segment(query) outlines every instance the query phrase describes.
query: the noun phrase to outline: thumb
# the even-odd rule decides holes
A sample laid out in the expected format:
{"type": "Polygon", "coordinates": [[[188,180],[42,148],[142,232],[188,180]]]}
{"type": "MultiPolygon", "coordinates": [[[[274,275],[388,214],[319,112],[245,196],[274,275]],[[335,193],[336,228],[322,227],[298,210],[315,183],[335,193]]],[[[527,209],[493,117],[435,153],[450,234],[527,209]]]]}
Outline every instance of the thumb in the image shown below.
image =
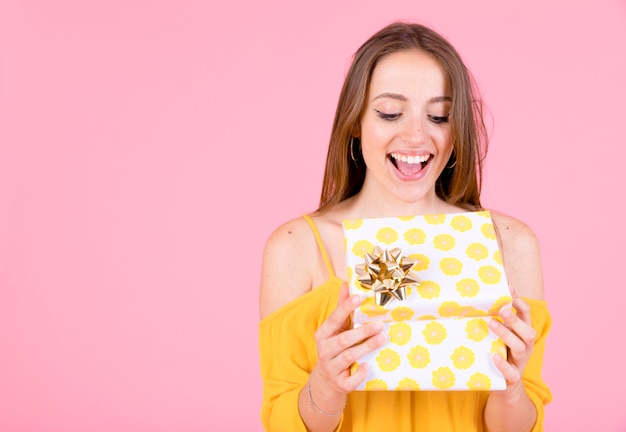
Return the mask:
{"type": "MultiPolygon", "coordinates": [[[[350,293],[346,282],[343,282],[340,288],[338,302],[338,307],[350,297],[350,293]]],[[[351,328],[351,318],[348,316],[345,321],[342,325],[340,329],[342,332],[351,328]]]]}
{"type": "Polygon", "coordinates": [[[339,294],[338,303],[339,304],[346,300],[349,296],[350,295],[349,293],[348,286],[346,282],[343,282],[340,288],[339,294]]]}

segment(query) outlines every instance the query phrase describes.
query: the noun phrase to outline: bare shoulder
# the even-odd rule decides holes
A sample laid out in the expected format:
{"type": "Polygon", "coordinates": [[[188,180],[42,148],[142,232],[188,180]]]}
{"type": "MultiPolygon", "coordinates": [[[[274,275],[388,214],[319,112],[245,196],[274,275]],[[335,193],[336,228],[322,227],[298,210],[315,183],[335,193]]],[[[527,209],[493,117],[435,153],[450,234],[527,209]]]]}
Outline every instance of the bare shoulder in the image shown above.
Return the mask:
{"type": "Polygon", "coordinates": [[[529,226],[516,218],[492,210],[491,213],[500,244],[506,273],[509,283],[517,292],[520,296],[540,300],[544,298],[540,244],[535,234],[529,226]]]}
{"type": "Polygon", "coordinates": [[[266,242],[263,252],[260,297],[260,316],[264,318],[279,308],[311,290],[311,267],[307,263],[312,262],[316,252],[315,237],[310,227],[304,218],[296,218],[281,225],[272,232],[266,242]]]}
{"type": "Polygon", "coordinates": [[[537,237],[530,227],[523,222],[511,216],[496,212],[492,210],[491,212],[492,218],[501,241],[502,245],[519,253],[526,253],[530,254],[539,253],[539,243],[537,237]]]}

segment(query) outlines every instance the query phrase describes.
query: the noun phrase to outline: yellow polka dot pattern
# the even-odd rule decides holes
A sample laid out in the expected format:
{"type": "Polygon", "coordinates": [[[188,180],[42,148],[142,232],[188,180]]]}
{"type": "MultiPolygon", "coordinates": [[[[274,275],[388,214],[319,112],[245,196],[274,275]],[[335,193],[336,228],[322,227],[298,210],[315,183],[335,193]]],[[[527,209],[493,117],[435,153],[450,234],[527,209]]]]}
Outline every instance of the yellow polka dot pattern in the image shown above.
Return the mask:
{"type": "Polygon", "coordinates": [[[410,326],[405,322],[399,322],[391,325],[389,332],[389,342],[399,345],[404,345],[409,342],[411,338],[412,330],[410,326]]]}
{"type": "Polygon", "coordinates": [[[430,260],[426,255],[417,253],[418,254],[412,254],[408,256],[411,259],[415,261],[415,263],[413,267],[413,270],[418,271],[427,270],[430,264],[430,260]]]}
{"type": "Polygon", "coordinates": [[[426,239],[426,235],[422,229],[416,228],[412,228],[407,230],[404,235],[405,239],[409,244],[414,245],[423,244],[426,239]]]}
{"type": "Polygon", "coordinates": [[[415,391],[420,389],[419,383],[413,379],[409,378],[405,378],[400,381],[400,382],[396,388],[396,390],[411,390],[415,391]]]}
{"type": "Polygon", "coordinates": [[[365,386],[365,390],[377,391],[378,390],[388,390],[388,386],[387,384],[384,380],[380,379],[375,379],[368,381],[366,385],[365,386]]]}
{"type": "Polygon", "coordinates": [[[378,242],[383,244],[388,245],[394,242],[398,239],[398,234],[393,228],[385,227],[380,229],[377,233],[376,238],[378,242]]]}
{"type": "Polygon", "coordinates": [[[357,360],[369,364],[367,379],[357,390],[497,390],[505,388],[506,382],[493,364],[491,357],[496,352],[506,357],[506,345],[489,330],[488,322],[503,307],[512,303],[491,216],[488,211],[461,213],[348,220],[343,222],[349,291],[362,297],[361,306],[354,312],[352,320],[355,327],[374,321],[384,322],[387,344],[357,360]],[[375,246],[387,249],[400,248],[403,256],[415,260],[413,269],[420,279],[420,285],[407,287],[407,298],[402,301],[393,298],[384,306],[376,305],[372,291],[360,285],[355,267],[364,262],[365,254],[372,253],[375,246]]]}
{"type": "Polygon", "coordinates": [[[398,353],[392,349],[385,348],[380,352],[376,359],[378,363],[380,369],[387,372],[395,370],[400,364],[400,357],[398,353]]]}

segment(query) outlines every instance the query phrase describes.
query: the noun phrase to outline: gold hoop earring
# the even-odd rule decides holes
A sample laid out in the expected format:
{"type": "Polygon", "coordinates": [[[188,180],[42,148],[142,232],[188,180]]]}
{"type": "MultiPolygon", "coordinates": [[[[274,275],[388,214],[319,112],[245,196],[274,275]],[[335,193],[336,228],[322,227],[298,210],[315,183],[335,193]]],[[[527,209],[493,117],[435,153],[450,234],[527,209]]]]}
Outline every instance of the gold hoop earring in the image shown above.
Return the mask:
{"type": "Polygon", "coordinates": [[[454,163],[452,165],[444,167],[447,169],[451,169],[455,167],[457,163],[457,161],[455,157],[454,163]]]}
{"type": "Polygon", "coordinates": [[[350,146],[349,144],[350,149],[350,153],[351,159],[355,162],[359,161],[358,160],[355,156],[354,153],[354,145],[355,137],[351,137],[350,140],[350,146]]]}

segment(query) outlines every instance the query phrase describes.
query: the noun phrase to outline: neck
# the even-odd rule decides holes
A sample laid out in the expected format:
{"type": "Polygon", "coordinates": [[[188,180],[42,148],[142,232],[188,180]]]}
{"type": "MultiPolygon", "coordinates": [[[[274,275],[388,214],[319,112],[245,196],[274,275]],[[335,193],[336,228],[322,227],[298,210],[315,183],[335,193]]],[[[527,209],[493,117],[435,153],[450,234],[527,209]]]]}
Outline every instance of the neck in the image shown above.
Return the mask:
{"type": "Polygon", "coordinates": [[[360,217],[368,218],[398,216],[405,216],[429,214],[452,213],[462,211],[462,209],[449,204],[438,197],[433,191],[426,196],[414,201],[407,201],[399,200],[387,194],[372,194],[363,190],[356,195],[351,200],[350,206],[352,211],[360,217]]]}

